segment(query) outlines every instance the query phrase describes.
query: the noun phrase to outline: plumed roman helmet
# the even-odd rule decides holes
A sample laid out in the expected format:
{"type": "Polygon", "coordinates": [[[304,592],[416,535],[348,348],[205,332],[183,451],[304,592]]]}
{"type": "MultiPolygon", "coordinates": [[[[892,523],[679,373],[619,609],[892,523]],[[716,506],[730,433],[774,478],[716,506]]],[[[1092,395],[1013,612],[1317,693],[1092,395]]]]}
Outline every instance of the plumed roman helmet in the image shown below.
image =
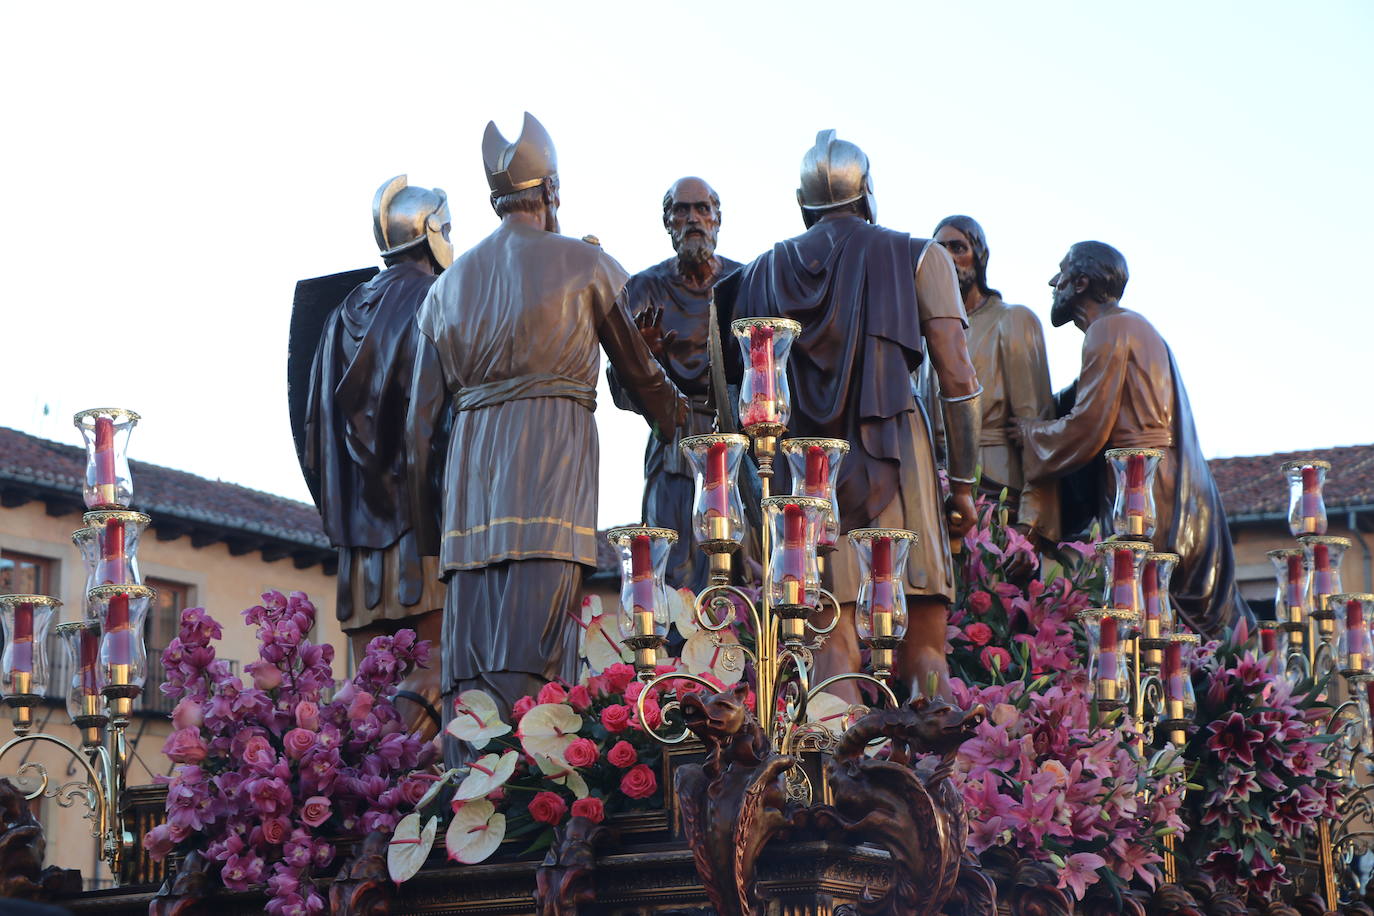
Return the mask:
{"type": "Polygon", "coordinates": [[[803,157],[800,186],[797,192],[798,202],[803,210],[803,219],[809,227],[821,212],[845,204],[862,201],[869,222],[876,221],[876,203],[874,199],[868,159],[865,153],[853,143],[837,139],[834,130],[822,130],[817,134],[816,143],[803,157]]]}
{"type": "Polygon", "coordinates": [[[384,183],[378,190],[373,201],[373,218],[375,239],[384,258],[427,244],[434,259],[442,269],[449,267],[453,260],[453,246],[443,233],[445,225],[451,223],[446,195],[443,190],[407,186],[407,175],[399,175],[384,183]]]}
{"type": "Polygon", "coordinates": [[[521,134],[514,143],[507,142],[493,121],[488,123],[482,142],[483,161],[492,199],[537,186],[546,178],[554,177],[557,173],[557,160],[553,141],[543,126],[529,112],[525,112],[521,134]]]}

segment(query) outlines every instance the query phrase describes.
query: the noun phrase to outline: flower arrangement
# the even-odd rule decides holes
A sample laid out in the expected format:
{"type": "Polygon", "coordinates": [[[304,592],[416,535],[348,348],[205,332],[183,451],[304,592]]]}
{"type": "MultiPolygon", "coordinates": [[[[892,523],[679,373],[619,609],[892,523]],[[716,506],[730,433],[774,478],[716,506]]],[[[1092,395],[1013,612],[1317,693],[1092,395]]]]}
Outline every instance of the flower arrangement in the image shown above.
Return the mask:
{"type": "Polygon", "coordinates": [[[1321,700],[1322,685],[1306,680],[1295,684],[1284,675],[1273,657],[1259,652],[1256,638],[1242,622],[1226,640],[1208,644],[1195,653],[1190,663],[1198,699],[1197,724],[1184,753],[1201,788],[1190,795],[1186,805],[1195,824],[1182,855],[1216,880],[1236,886],[1257,899],[1271,899],[1277,886],[1290,883],[1278,850],[1314,839],[1317,819],[1334,817],[1343,790],[1336,774],[1328,769],[1323,749],[1336,738],[1324,733],[1323,720],[1332,710],[1321,700]]]}
{"type": "Polygon", "coordinates": [[[322,912],[327,904],[310,879],[313,872],[330,864],[337,850],[329,838],[394,828],[402,813],[424,795],[432,779],[416,771],[432,753],[417,735],[408,734],[392,702],[397,686],[414,667],[426,665],[430,648],[409,630],[371,641],[354,677],[331,698],[333,647],[305,639],[315,621],[315,608],[303,593],[266,592],[260,604],[242,612],[247,623],[257,628],[260,658],[245,667],[253,682],[248,686],[215,656],[213,642],[222,638],[222,627],[201,608],[183,610],[179,632],[163,653],[166,695],[180,698],[172,714],[174,729],[163,749],[176,766],[168,782],[167,821],[144,835],[144,846],[155,859],[198,850],[219,867],[220,881],[232,891],[267,882],[267,912],[279,916],[303,916],[322,912]]]}

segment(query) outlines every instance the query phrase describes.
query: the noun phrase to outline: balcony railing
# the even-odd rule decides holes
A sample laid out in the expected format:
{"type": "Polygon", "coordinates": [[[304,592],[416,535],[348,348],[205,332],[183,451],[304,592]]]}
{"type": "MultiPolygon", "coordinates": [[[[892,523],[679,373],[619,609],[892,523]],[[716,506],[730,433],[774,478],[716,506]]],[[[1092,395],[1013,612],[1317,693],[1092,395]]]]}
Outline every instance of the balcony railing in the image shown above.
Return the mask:
{"type": "MultiPolygon", "coordinates": [[[[147,677],[142,694],[135,702],[135,712],[156,716],[169,716],[179,699],[165,695],[160,688],[166,680],[166,673],[162,663],[162,648],[148,648],[147,677]]],[[[72,674],[71,661],[61,644],[50,638],[48,648],[48,657],[50,672],[49,683],[46,693],[48,699],[64,703],[72,674]]],[[[239,675],[239,661],[227,660],[232,674],[239,675]]]]}

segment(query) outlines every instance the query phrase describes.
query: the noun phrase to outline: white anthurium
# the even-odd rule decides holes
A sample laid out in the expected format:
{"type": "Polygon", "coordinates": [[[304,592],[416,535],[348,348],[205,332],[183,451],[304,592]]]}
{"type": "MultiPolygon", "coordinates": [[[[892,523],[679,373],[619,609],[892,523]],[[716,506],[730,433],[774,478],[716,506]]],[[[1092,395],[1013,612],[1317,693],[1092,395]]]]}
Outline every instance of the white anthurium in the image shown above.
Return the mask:
{"type": "Polygon", "coordinates": [[[673,624],[684,639],[689,639],[700,630],[695,614],[696,595],[687,587],[668,591],[668,602],[673,624]]]}
{"type": "Polygon", "coordinates": [[[686,640],[681,656],[682,665],[690,673],[698,675],[710,674],[718,678],[727,687],[736,684],[742,677],[744,668],[742,651],[738,647],[738,639],[733,632],[728,630],[716,633],[702,629],[686,640]]]}
{"type": "Polygon", "coordinates": [[[807,705],[807,722],[821,724],[838,737],[843,735],[852,724],[855,718],[852,714],[853,707],[850,703],[831,693],[822,691],[810,700],[807,705]]]}
{"type": "Polygon", "coordinates": [[[557,784],[565,787],[571,791],[577,799],[585,798],[589,793],[589,789],[585,780],[571,765],[544,755],[536,755],[535,760],[545,777],[557,784]]]}
{"type": "Polygon", "coordinates": [[[582,725],[582,719],[569,705],[562,703],[538,704],[528,710],[520,720],[517,735],[526,753],[535,758],[542,754],[563,763],[565,750],[578,736],[578,732],[582,725]]]}
{"type": "Polygon", "coordinates": [[[404,816],[397,825],[389,844],[387,857],[388,871],[393,882],[400,884],[414,876],[424,864],[435,841],[438,827],[438,817],[432,816],[421,827],[421,814],[417,811],[404,816]]]}
{"type": "Polygon", "coordinates": [[[463,864],[477,864],[490,857],[504,839],[506,828],[506,819],[504,815],[496,812],[492,803],[483,799],[464,802],[455,812],[446,835],[446,842],[449,858],[463,864]]]}
{"type": "Polygon", "coordinates": [[[415,806],[416,811],[422,810],[427,806],[435,801],[444,788],[454,782],[460,775],[460,770],[455,768],[447,771],[434,781],[430,787],[415,806]]]}
{"type": "Polygon", "coordinates": [[[618,629],[614,615],[598,614],[584,624],[581,636],[581,654],[595,674],[599,674],[613,664],[631,661],[632,653],[620,643],[618,629]]]}
{"type": "Polygon", "coordinates": [[[599,595],[592,594],[584,597],[582,602],[581,611],[581,620],[584,625],[588,624],[595,618],[600,616],[604,613],[603,602],[599,595]]]}
{"type": "Polygon", "coordinates": [[[502,787],[512,776],[519,758],[518,751],[508,750],[503,755],[487,754],[468,764],[470,770],[469,774],[458,787],[453,797],[457,800],[468,800],[481,798],[502,787]]]}
{"type": "Polygon", "coordinates": [[[447,733],[470,744],[477,749],[483,748],[491,738],[502,736],[511,731],[511,726],[501,720],[495,699],[482,690],[469,690],[458,694],[455,705],[455,715],[446,728],[447,733]]]}

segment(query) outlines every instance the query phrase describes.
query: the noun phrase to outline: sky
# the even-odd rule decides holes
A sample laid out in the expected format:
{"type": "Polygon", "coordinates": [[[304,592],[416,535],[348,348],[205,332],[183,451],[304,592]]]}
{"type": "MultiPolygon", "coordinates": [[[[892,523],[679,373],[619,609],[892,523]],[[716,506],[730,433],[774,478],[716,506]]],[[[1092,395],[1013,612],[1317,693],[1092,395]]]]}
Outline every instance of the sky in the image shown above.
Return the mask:
{"type": "MultiPolygon", "coordinates": [[[[723,198],[720,253],[744,261],[803,229],[794,196],[801,157],[820,129],[831,128],[869,153],[881,223],[925,238],[948,213],[972,214],[989,235],[991,284],[1042,317],[1055,388],[1076,376],[1082,334],[1049,327],[1049,279],[1070,243],[1097,238],[1124,252],[1132,275],[1123,303],[1147,315],[1175,350],[1206,454],[1216,457],[1374,442],[1369,362],[1374,326],[1364,275],[1374,243],[1374,118],[1374,5],[1362,2],[946,3],[464,3],[6,4],[0,11],[0,82],[4,87],[2,263],[0,425],[75,444],[71,413],[93,406],[128,406],[144,416],[129,445],[133,457],[305,500],[288,424],[284,371],[292,294],[296,280],[378,263],[369,214],[375,189],[395,173],[448,192],[460,252],[495,228],[481,166],[480,137],[490,118],[513,138],[527,109],[545,124],[558,146],[564,234],[593,234],[632,273],[671,255],[658,202],[675,178],[704,176],[723,198]]],[[[638,521],[645,422],[612,406],[603,386],[597,418],[601,434],[600,525],[638,521]]]]}

